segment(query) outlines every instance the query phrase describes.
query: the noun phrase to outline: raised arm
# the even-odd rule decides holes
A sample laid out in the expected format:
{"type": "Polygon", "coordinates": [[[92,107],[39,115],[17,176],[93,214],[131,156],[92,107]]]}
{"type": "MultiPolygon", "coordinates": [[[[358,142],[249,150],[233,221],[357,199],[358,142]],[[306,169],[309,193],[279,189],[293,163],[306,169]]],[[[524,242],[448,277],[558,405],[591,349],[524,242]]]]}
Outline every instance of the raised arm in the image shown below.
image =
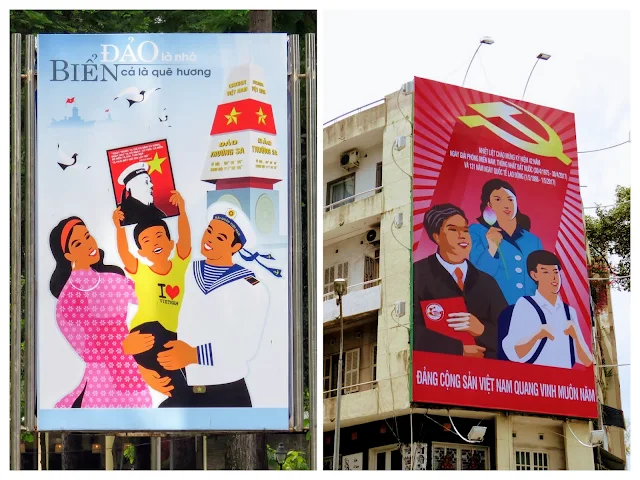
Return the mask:
{"type": "Polygon", "coordinates": [[[117,244],[118,253],[126,269],[129,273],[134,274],[137,272],[138,264],[138,260],[129,250],[125,228],[120,224],[125,218],[120,206],[114,211],[113,218],[113,223],[116,228],[117,244]]]}
{"type": "Polygon", "coordinates": [[[189,221],[186,212],[184,199],[178,191],[172,190],[170,200],[171,204],[178,207],[179,211],[178,224],[178,229],[177,252],[181,259],[185,259],[191,254],[191,235],[189,221]]]}

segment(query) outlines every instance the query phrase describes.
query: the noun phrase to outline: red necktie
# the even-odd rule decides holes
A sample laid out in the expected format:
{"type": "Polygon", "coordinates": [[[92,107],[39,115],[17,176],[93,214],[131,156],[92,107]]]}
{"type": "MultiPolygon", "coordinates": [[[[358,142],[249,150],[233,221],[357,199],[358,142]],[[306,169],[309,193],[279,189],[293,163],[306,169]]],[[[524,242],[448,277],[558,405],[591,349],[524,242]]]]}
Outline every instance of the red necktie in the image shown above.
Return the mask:
{"type": "Polygon", "coordinates": [[[460,289],[460,290],[464,290],[463,273],[461,269],[460,268],[456,268],[454,271],[454,273],[457,278],[457,283],[460,289]]]}

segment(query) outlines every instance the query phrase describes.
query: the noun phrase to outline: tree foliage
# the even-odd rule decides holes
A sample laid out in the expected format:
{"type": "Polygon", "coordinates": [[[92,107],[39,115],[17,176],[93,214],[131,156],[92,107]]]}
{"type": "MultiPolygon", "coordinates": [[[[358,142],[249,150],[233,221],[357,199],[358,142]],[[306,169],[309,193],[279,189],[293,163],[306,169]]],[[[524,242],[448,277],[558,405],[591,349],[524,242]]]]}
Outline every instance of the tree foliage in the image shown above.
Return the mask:
{"type": "MultiPolygon", "coordinates": [[[[99,10],[11,10],[10,15],[10,33],[34,34],[39,33],[174,33],[178,32],[189,33],[245,33],[249,31],[249,10],[131,10],[121,11],[99,10]]],[[[316,31],[316,11],[307,11],[284,10],[273,12],[272,32],[277,32],[302,35],[316,31]]]]}
{"type": "MultiPolygon", "coordinates": [[[[630,212],[631,208],[630,199],[630,187],[617,186],[616,191],[616,198],[615,205],[609,208],[597,207],[595,216],[585,216],[587,231],[587,236],[592,256],[596,262],[604,262],[610,276],[630,276],[630,212]]],[[[619,290],[631,291],[630,278],[612,280],[612,285],[619,290]]]]}

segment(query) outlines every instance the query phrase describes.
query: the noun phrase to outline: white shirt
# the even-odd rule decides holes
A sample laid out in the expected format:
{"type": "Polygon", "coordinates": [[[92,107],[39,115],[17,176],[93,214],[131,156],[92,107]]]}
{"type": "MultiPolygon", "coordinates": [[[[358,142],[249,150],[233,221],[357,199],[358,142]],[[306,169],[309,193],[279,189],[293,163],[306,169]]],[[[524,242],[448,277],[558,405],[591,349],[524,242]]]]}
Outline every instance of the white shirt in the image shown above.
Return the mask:
{"type": "MultiPolygon", "coordinates": [[[[554,341],[548,338],[544,347],[534,364],[562,368],[572,368],[570,352],[570,338],[565,332],[568,322],[564,306],[559,294],[554,305],[547,301],[537,290],[532,299],[542,309],[547,322],[547,327],[554,337],[554,341]]],[[[503,341],[503,349],[509,360],[521,363],[527,362],[536,352],[542,340],[537,341],[529,352],[523,358],[519,358],[515,351],[515,346],[528,342],[540,330],[542,323],[537,312],[527,299],[521,297],[516,303],[512,315],[509,331],[503,341]]],[[[585,344],[577,319],[576,311],[569,306],[570,321],[574,323],[578,338],[585,350],[589,351],[585,344]]],[[[581,363],[577,354],[577,345],[574,345],[575,361],[581,363]]]]}
{"type": "Polygon", "coordinates": [[[212,365],[190,365],[185,368],[188,386],[203,386],[229,383],[245,378],[249,370],[249,361],[256,355],[261,341],[269,306],[269,298],[267,289],[263,283],[253,285],[245,279],[240,279],[221,286],[205,295],[197,284],[194,276],[192,263],[187,272],[185,283],[185,294],[180,315],[177,335],[179,339],[194,347],[211,344],[212,365]]]}
{"type": "Polygon", "coordinates": [[[463,275],[462,279],[463,283],[466,281],[466,277],[468,269],[468,265],[466,260],[460,264],[452,264],[447,262],[436,252],[436,257],[439,262],[450,274],[456,282],[458,282],[458,278],[455,273],[455,270],[459,268],[462,271],[463,275]]]}

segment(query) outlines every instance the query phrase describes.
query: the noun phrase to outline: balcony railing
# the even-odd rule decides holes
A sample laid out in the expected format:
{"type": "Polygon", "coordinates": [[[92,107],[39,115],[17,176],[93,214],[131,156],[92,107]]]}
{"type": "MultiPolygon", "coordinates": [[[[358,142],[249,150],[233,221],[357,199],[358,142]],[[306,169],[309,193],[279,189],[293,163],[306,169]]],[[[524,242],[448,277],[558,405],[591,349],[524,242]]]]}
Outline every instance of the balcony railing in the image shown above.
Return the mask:
{"type": "MultiPolygon", "coordinates": [[[[352,292],[358,291],[380,285],[381,281],[381,277],[376,279],[348,286],[345,295],[347,295],[352,292]]],[[[323,295],[323,301],[331,300],[331,299],[335,298],[335,294],[333,291],[327,293],[323,295]]]]}
{"type": "Polygon", "coordinates": [[[376,194],[382,191],[383,187],[384,186],[380,186],[363,192],[361,192],[351,196],[328,205],[324,207],[325,213],[345,205],[354,202],[358,198],[365,196],[371,196],[372,193],[376,194]]]}
{"type": "Polygon", "coordinates": [[[342,119],[365,110],[369,109],[382,104],[385,102],[385,98],[383,98],[362,106],[339,116],[328,121],[323,124],[323,129],[338,121],[342,119]]]}

